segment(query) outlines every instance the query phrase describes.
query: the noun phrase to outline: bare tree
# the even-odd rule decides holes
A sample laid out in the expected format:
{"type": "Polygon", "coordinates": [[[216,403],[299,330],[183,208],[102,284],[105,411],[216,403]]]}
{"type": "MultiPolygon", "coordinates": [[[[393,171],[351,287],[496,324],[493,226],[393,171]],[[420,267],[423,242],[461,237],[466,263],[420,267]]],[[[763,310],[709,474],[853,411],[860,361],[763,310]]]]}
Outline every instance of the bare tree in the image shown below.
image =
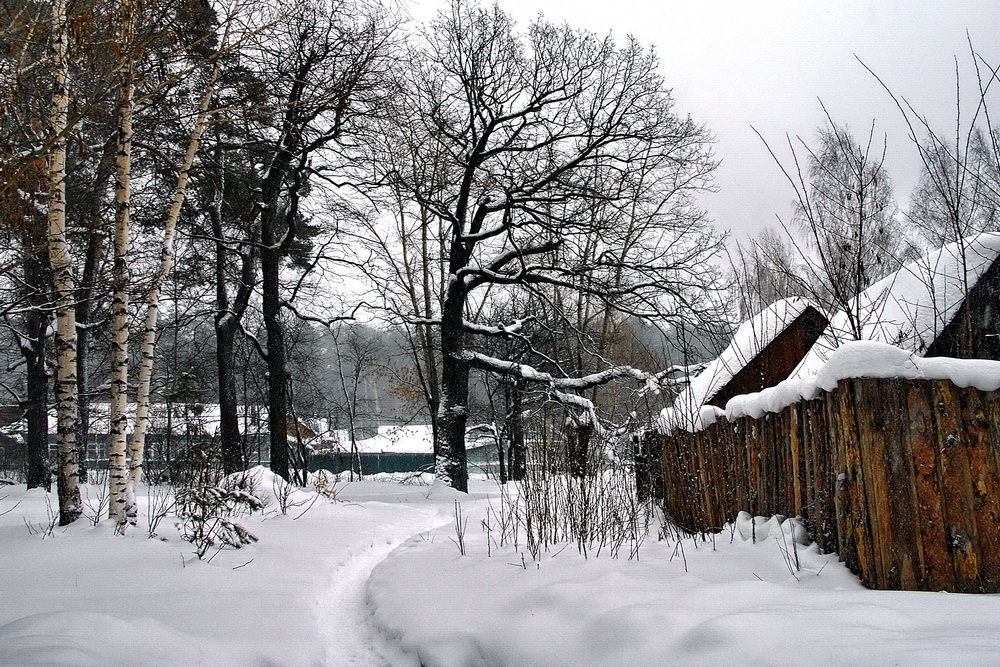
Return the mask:
{"type": "Polygon", "coordinates": [[[211,193],[207,208],[215,247],[214,279],[216,296],[215,332],[218,391],[220,410],[219,432],[223,471],[228,475],[244,468],[246,462],[239,429],[236,367],[236,346],[242,318],[249,305],[254,285],[257,249],[251,206],[247,196],[233,196],[236,188],[229,186],[227,195],[227,163],[221,140],[217,131],[213,170],[210,176],[211,193]],[[224,221],[226,217],[238,219],[241,232],[249,235],[249,243],[244,245],[229,244],[224,221]],[[234,257],[238,257],[237,271],[232,270],[234,257]],[[229,285],[235,283],[236,289],[232,294],[229,285]],[[250,218],[249,228],[244,224],[250,218]]]}
{"type": "Polygon", "coordinates": [[[465,432],[469,408],[469,373],[473,367],[550,384],[555,389],[580,391],[617,377],[646,377],[633,369],[611,367],[586,377],[561,379],[516,363],[475,352],[474,336],[516,336],[521,326],[517,320],[500,327],[474,321],[481,291],[527,290],[541,295],[554,287],[569,294],[589,294],[616,311],[651,317],[674,313],[702,280],[695,272],[716,247],[704,234],[700,213],[692,206],[688,194],[703,187],[712,168],[704,130],[689,119],[678,118],[658,73],[656,57],[631,40],[620,48],[610,39],[537,20],[522,36],[502,10],[455,1],[426,31],[425,42],[416,53],[393,131],[403,145],[415,145],[423,164],[436,166],[436,179],[398,170],[395,181],[444,228],[444,253],[440,260],[444,281],[440,316],[427,323],[438,326],[441,388],[436,440],[436,477],[460,490],[467,490],[465,432]],[[635,193],[654,210],[638,232],[620,224],[630,215],[609,215],[618,204],[636,201],[635,193]],[[636,183],[632,169],[641,165],[648,178],[636,183]],[[589,214],[598,203],[608,207],[602,214],[589,214]],[[598,244],[590,252],[581,252],[587,242],[598,244]]]}
{"type": "Polygon", "coordinates": [[[846,312],[849,324],[849,333],[855,338],[861,338],[864,316],[856,296],[877,279],[899,268],[910,250],[898,218],[890,180],[884,168],[886,140],[876,141],[874,121],[864,143],[859,143],[845,127],[838,125],[827,114],[827,125],[818,132],[816,147],[812,147],[801,138],[786,138],[791,160],[787,167],[765,141],[768,149],[795,192],[796,198],[793,219],[805,236],[804,245],[798,242],[790,229],[781,222],[799,255],[801,269],[804,274],[798,279],[809,295],[829,312],[846,312]]]}
{"type": "Polygon", "coordinates": [[[349,153],[364,120],[370,116],[382,95],[394,26],[386,12],[379,7],[344,1],[328,6],[315,2],[278,7],[287,17],[255,45],[255,56],[273,95],[274,106],[263,144],[261,188],[259,198],[261,285],[263,319],[267,334],[266,360],[267,366],[271,470],[287,479],[289,475],[288,454],[288,381],[283,311],[291,306],[291,297],[282,293],[281,268],[294,244],[302,239],[301,205],[311,181],[336,181],[345,171],[344,152],[349,153]]]}
{"type": "Polygon", "coordinates": [[[734,256],[730,257],[733,275],[732,282],[738,304],[740,322],[746,320],[778,300],[794,296],[806,296],[811,291],[804,277],[807,272],[801,267],[794,249],[789,241],[771,228],[766,228],[748,242],[738,244],[734,256]]]}
{"type": "Polygon", "coordinates": [[[345,324],[338,327],[331,333],[336,354],[337,376],[344,401],[339,411],[347,417],[348,436],[350,447],[350,480],[354,479],[355,463],[359,476],[362,472],[358,446],[358,420],[362,415],[359,408],[364,386],[364,378],[373,372],[379,361],[380,343],[378,338],[357,327],[345,324]]]}

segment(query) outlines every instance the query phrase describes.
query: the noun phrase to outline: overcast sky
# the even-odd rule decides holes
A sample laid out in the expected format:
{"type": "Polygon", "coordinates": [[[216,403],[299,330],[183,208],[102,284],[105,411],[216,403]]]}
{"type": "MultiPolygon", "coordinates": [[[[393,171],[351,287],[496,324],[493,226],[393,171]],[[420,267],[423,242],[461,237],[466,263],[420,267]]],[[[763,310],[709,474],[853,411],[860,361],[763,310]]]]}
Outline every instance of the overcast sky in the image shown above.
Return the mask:
{"type": "MultiPolygon", "coordinates": [[[[1000,49],[995,38],[1000,25],[1000,3],[996,0],[830,0],[823,2],[800,0],[684,0],[499,0],[524,26],[541,11],[548,19],[603,33],[630,34],[657,48],[667,84],[672,87],[678,110],[707,125],[717,139],[716,153],[723,163],[715,175],[719,192],[706,197],[703,204],[718,227],[742,237],[774,223],[776,213],[786,218],[794,195],[749,125],[753,125],[773,144],[783,144],[785,132],[811,140],[824,120],[820,98],[835,120],[866,136],[873,118],[879,132],[888,134],[887,165],[895,182],[899,204],[904,207],[919,175],[919,165],[898,110],[874,78],[855,59],[855,54],[944,131],[953,131],[955,113],[955,56],[967,77],[974,76],[966,38],[967,29],[977,50],[994,66],[1000,62],[1000,49]]],[[[444,4],[438,0],[410,0],[414,16],[422,19],[444,4]]],[[[973,97],[975,78],[964,78],[964,95],[973,97]]]]}

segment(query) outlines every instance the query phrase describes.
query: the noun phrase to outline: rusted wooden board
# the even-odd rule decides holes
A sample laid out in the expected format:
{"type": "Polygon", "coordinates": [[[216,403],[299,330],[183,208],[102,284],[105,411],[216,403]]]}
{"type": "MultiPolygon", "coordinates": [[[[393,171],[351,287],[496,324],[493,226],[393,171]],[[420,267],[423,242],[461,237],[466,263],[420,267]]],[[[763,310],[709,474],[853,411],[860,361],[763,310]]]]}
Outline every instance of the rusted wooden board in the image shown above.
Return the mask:
{"type": "Polygon", "coordinates": [[[942,503],[946,525],[946,548],[951,557],[954,573],[956,590],[963,592],[979,592],[979,560],[976,519],[973,504],[973,490],[969,468],[970,464],[966,449],[964,428],[960,421],[961,407],[956,398],[956,386],[946,382],[932,382],[930,386],[933,409],[936,424],[935,433],[941,468],[941,483],[942,503]]]}

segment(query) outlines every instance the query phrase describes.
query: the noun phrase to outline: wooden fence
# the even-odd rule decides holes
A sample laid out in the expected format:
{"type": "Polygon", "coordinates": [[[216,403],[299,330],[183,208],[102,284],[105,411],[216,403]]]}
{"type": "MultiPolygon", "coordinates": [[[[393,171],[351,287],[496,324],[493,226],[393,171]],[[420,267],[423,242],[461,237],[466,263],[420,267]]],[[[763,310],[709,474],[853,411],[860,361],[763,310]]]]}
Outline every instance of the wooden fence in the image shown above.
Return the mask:
{"type": "Polygon", "coordinates": [[[662,448],[664,508],[680,527],[693,531],[718,529],[742,510],[758,515],[801,515],[811,535],[824,551],[837,551],[844,562],[869,588],[965,592],[1000,592],[1000,393],[957,387],[949,382],[884,379],[841,380],[836,390],[758,419],[743,418],[731,423],[723,419],[701,432],[658,436],[662,448]]]}

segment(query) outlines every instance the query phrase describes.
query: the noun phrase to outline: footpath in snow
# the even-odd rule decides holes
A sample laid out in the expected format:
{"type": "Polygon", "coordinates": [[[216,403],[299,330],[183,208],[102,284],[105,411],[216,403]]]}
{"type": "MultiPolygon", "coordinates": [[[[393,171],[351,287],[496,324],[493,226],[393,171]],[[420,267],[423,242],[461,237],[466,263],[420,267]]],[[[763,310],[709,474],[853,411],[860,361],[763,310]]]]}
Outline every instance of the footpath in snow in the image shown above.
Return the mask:
{"type": "MultiPolygon", "coordinates": [[[[299,505],[280,515],[274,497],[263,512],[237,520],[261,540],[239,550],[225,549],[201,562],[193,556],[191,545],[181,540],[170,516],[158,526],[159,537],[150,539],[144,524],[117,537],[107,520],[95,527],[84,520],[46,536],[47,506],[56,502],[37,489],[26,493],[23,486],[0,488],[0,558],[0,665],[42,664],[217,665],[370,665],[411,663],[373,630],[365,600],[365,584],[371,569],[402,541],[450,521],[453,504],[451,490],[377,482],[341,483],[336,503],[321,498],[310,507],[299,505]]],[[[88,486],[89,502],[96,506],[99,488],[88,486]]],[[[312,501],[312,495],[300,492],[292,501],[312,501]]],[[[150,497],[143,496],[139,506],[145,511],[150,497]]]]}
{"type": "MultiPolygon", "coordinates": [[[[657,539],[656,525],[639,550],[639,560],[582,557],[573,545],[560,545],[534,560],[524,547],[500,546],[482,526],[490,503],[498,508],[497,485],[479,479],[469,496],[438,488],[367,481],[341,486],[335,503],[326,499],[279,514],[274,497],[264,513],[240,519],[261,541],[238,550],[227,549],[199,562],[168,517],[151,540],[143,526],[117,537],[106,522],[94,527],[84,522],[45,536],[46,494],[13,487],[0,488],[0,665],[416,665],[459,667],[470,665],[535,665],[780,664],[995,664],[1000,651],[1000,596],[868,591],[831,554],[819,554],[793,522],[742,519],[713,538],[657,539]],[[455,499],[466,517],[465,556],[458,549],[454,524],[455,499]]],[[[298,491],[294,501],[310,500],[312,495],[298,491]]],[[[87,487],[93,503],[98,487],[87,487]]]]}
{"type": "Polygon", "coordinates": [[[842,664],[997,664],[1000,647],[1000,595],[867,591],[834,555],[819,554],[815,545],[793,544],[793,533],[802,543],[805,532],[798,523],[758,518],[755,531],[747,514],[740,520],[712,538],[658,540],[652,535],[641,546],[639,559],[583,558],[572,544],[533,561],[512,548],[487,548],[485,533],[469,529],[464,557],[450,539],[455,530],[448,526],[404,544],[376,567],[369,584],[369,595],[378,626],[427,666],[493,665],[842,664]]]}

